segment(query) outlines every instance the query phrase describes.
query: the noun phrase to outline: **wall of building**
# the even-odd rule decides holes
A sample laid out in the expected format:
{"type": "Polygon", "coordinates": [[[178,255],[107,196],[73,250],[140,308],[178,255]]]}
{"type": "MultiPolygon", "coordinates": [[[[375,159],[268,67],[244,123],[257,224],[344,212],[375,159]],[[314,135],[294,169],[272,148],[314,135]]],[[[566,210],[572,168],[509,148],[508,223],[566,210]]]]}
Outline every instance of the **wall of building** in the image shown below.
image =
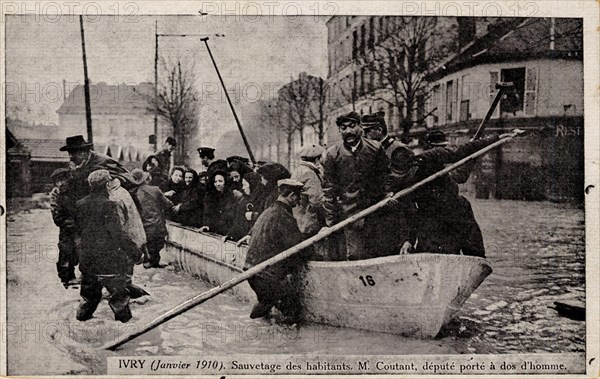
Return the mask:
{"type": "MultiPolygon", "coordinates": [[[[572,116],[583,116],[583,68],[582,61],[558,59],[539,59],[521,62],[510,62],[478,65],[446,76],[435,82],[438,86],[435,97],[428,105],[428,109],[438,108],[436,114],[438,118],[437,123],[433,118],[429,118],[427,123],[429,127],[442,127],[462,121],[460,116],[461,102],[469,99],[469,119],[483,119],[497,90],[490,91],[491,86],[491,73],[496,72],[500,74],[503,69],[510,69],[523,67],[527,70],[532,70],[537,78],[535,91],[525,91],[535,93],[536,98],[535,107],[535,112],[531,113],[520,111],[515,114],[509,113],[503,113],[501,118],[543,117],[567,115],[572,116]],[[446,117],[448,110],[448,96],[452,96],[454,110],[452,119],[448,121],[446,117]],[[449,81],[453,81],[453,91],[447,91],[449,81]]],[[[498,118],[501,113],[497,109],[492,118],[498,118]]]]}

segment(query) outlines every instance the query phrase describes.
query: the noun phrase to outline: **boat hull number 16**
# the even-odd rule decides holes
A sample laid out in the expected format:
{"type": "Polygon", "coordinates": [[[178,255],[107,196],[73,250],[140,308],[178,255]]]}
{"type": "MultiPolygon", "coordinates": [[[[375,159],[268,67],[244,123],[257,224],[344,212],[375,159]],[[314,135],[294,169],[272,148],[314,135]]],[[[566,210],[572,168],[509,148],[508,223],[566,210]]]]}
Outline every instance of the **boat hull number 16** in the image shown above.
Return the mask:
{"type": "Polygon", "coordinates": [[[371,275],[367,275],[365,276],[360,276],[359,278],[364,286],[375,286],[376,283],[371,275]]]}

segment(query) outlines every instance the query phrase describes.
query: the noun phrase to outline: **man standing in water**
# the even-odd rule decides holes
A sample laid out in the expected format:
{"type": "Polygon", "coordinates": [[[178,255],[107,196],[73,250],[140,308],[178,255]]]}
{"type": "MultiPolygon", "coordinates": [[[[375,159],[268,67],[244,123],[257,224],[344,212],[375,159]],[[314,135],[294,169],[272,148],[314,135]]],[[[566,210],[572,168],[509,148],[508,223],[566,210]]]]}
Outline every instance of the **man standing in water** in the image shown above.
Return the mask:
{"type": "MultiPolygon", "coordinates": [[[[250,233],[251,237],[245,264],[245,269],[253,267],[294,246],[304,240],[292,213],[292,209],[299,204],[303,183],[288,179],[278,180],[278,189],[279,195],[275,203],[261,214],[250,233]]],[[[287,318],[285,323],[293,323],[298,321],[300,317],[300,307],[294,275],[302,260],[297,254],[264,270],[248,280],[249,284],[256,294],[258,300],[249,317],[253,319],[267,316],[275,305],[287,318]]]]}

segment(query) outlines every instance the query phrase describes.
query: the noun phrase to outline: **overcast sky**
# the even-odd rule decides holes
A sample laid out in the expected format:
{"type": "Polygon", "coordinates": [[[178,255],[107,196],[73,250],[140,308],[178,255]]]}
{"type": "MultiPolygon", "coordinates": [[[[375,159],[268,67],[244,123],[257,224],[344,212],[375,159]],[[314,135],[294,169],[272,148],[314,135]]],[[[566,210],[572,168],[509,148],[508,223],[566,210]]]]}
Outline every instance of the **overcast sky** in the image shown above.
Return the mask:
{"type": "MultiPolygon", "coordinates": [[[[136,83],[154,80],[154,36],[155,20],[158,20],[159,33],[172,33],[225,34],[224,38],[211,37],[209,43],[228,88],[237,88],[247,103],[266,96],[279,84],[283,84],[303,71],[316,76],[327,77],[327,31],[324,18],[304,17],[291,18],[275,17],[256,18],[181,16],[137,16],[128,22],[122,17],[103,16],[95,19],[84,19],[88,71],[91,82],[122,83],[136,83]]],[[[62,17],[58,22],[33,16],[7,16],[6,54],[7,111],[13,117],[16,108],[18,117],[31,122],[58,122],[56,111],[62,103],[63,78],[69,87],[83,83],[83,74],[79,20],[76,16],[62,17]]],[[[199,90],[205,95],[218,85],[218,80],[203,43],[196,37],[174,38],[160,37],[158,51],[168,57],[194,61],[199,90]]],[[[229,117],[234,125],[225,101],[208,101],[205,107],[215,107],[209,112],[229,117]]]]}

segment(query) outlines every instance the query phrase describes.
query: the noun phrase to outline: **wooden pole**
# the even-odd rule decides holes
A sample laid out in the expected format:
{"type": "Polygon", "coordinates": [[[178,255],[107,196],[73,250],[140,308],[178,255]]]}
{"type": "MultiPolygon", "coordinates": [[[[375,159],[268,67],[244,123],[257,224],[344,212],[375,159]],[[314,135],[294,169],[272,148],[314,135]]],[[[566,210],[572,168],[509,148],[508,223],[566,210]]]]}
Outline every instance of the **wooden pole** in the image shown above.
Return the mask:
{"type": "Polygon", "coordinates": [[[158,101],[158,73],[157,75],[158,67],[158,32],[157,19],[155,22],[155,46],[154,69],[154,98],[155,102],[154,119],[154,130],[153,128],[154,136],[154,142],[153,147],[155,153],[157,151],[158,143],[158,106],[159,108],[158,101]]]}
{"type": "Polygon", "coordinates": [[[212,53],[208,44],[208,37],[202,38],[201,39],[205,44],[208,52],[217,74],[221,84],[226,96],[228,103],[233,114],[242,138],[250,159],[253,164],[256,164],[256,161],[249,144],[244,132],[240,121],[234,108],[231,100],[217,65],[212,53]]]}
{"type": "Polygon", "coordinates": [[[511,82],[506,83],[496,83],[496,87],[498,91],[486,115],[480,124],[477,130],[472,139],[473,140],[480,138],[483,133],[485,126],[490,119],[494,112],[498,104],[506,90],[513,87],[515,85],[511,82]]]}
{"type": "Polygon", "coordinates": [[[171,319],[197,306],[253,276],[267,268],[295,254],[353,223],[386,206],[392,199],[397,200],[413,192],[424,185],[446,174],[464,164],[513,139],[509,136],[498,141],[430,176],[408,188],[398,192],[393,196],[385,199],[373,205],[329,228],[325,228],[316,235],[251,268],[217,287],[191,298],[160,316],[138,330],[128,334],[113,341],[104,346],[104,349],[113,350],[131,340],[153,329],[171,319]]]}
{"type": "Polygon", "coordinates": [[[89,89],[89,80],[88,75],[86,53],[84,32],[83,17],[81,14],[79,17],[80,22],[80,26],[82,47],[83,63],[84,73],[84,91],[85,103],[86,117],[87,133],[88,143],[93,144],[93,133],[92,124],[91,109],[89,89]]]}

